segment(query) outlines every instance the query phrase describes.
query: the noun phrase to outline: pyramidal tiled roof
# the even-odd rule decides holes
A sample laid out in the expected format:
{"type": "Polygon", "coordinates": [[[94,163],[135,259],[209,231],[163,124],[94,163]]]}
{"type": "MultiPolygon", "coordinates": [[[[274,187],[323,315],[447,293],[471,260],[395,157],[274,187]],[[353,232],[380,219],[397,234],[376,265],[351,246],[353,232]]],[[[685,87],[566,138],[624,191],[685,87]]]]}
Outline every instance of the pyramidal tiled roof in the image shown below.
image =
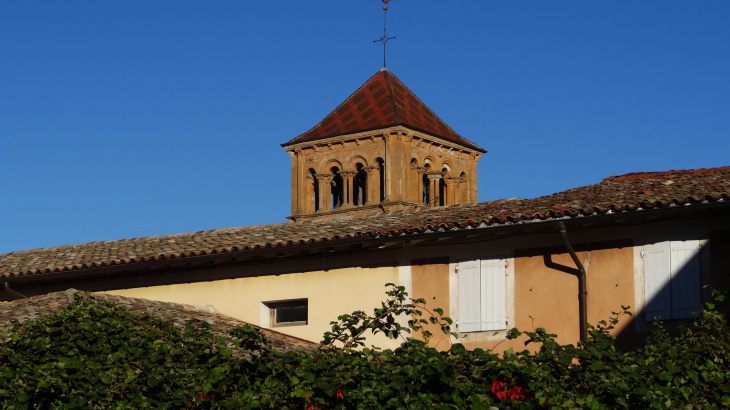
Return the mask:
{"type": "Polygon", "coordinates": [[[282,145],[287,146],[304,142],[309,142],[332,137],[401,125],[460,145],[481,152],[486,152],[482,148],[464,138],[455,132],[438,117],[399,80],[387,69],[383,68],[373,76],[321,122],[305,133],[282,145]]]}

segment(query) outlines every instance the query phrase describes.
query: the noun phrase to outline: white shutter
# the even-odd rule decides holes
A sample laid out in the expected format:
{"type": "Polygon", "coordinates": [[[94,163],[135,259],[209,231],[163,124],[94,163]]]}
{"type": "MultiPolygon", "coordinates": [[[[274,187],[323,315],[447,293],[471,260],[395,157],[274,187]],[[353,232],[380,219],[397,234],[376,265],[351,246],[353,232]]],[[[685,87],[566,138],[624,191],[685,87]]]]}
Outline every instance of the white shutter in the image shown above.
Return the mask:
{"type": "Polygon", "coordinates": [[[657,243],[644,246],[644,263],[645,299],[646,305],[645,309],[646,319],[652,321],[657,317],[666,320],[672,318],[672,312],[671,308],[672,302],[670,260],[670,247],[668,241],[657,243]]]}
{"type": "Polygon", "coordinates": [[[507,322],[506,313],[506,264],[504,259],[492,259],[490,260],[482,260],[481,265],[481,299],[482,303],[481,312],[481,330],[489,331],[506,329],[507,322]]]}
{"type": "Polygon", "coordinates": [[[481,330],[480,325],[481,304],[480,301],[480,270],[479,261],[470,260],[472,261],[458,261],[459,296],[458,307],[459,305],[458,328],[459,332],[472,332],[481,330]]]}
{"type": "Polygon", "coordinates": [[[686,241],[671,241],[671,248],[672,304],[672,318],[677,319],[690,318],[694,317],[693,312],[697,312],[701,307],[700,288],[700,262],[699,255],[700,245],[699,240],[690,240],[686,241]]]}

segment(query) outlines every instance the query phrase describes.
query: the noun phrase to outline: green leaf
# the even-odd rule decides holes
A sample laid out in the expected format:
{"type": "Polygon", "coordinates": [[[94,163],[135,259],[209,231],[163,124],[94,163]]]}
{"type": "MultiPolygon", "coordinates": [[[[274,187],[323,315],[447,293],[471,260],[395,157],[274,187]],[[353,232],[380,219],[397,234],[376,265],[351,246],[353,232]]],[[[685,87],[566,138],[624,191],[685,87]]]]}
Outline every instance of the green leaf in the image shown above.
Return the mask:
{"type": "Polygon", "coordinates": [[[310,390],[297,389],[294,391],[294,395],[295,397],[304,398],[314,395],[314,391],[310,390]]]}

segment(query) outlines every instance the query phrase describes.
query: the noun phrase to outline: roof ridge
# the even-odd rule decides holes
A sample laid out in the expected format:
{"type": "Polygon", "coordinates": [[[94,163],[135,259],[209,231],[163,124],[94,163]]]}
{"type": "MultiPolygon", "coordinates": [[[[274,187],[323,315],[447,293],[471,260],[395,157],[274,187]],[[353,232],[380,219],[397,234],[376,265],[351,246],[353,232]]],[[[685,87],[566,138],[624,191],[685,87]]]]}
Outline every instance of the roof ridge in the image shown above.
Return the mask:
{"type": "MultiPolygon", "coordinates": [[[[442,124],[448,129],[462,139],[471,144],[483,150],[482,148],[473,142],[464,137],[460,134],[455,131],[444,121],[426,104],[412,91],[396,76],[391,72],[389,72],[400,84],[402,86],[424,107],[442,124]]],[[[427,131],[419,129],[418,128],[406,123],[402,124],[412,128],[416,128],[418,131],[427,132],[427,131]]]]}
{"type": "Polygon", "coordinates": [[[403,125],[403,120],[399,114],[398,109],[390,80],[389,75],[394,76],[394,75],[384,68],[386,71],[381,70],[383,73],[386,82],[386,86],[388,90],[389,98],[391,103],[391,107],[395,115],[396,121],[399,125],[403,125]]]}
{"type": "Polygon", "coordinates": [[[730,171],[730,166],[725,166],[723,167],[703,168],[660,171],[638,172],[634,172],[608,177],[603,179],[602,182],[615,182],[630,179],[646,179],[654,177],[671,176],[675,176],[683,174],[712,174],[724,171],[730,171]]]}
{"type": "Polygon", "coordinates": [[[384,71],[381,69],[369,78],[359,87],[353,92],[341,103],[333,110],[328,114],[318,123],[305,132],[301,134],[284,144],[279,144],[283,147],[289,145],[293,141],[303,136],[312,131],[322,124],[328,118],[342,107],[347,104],[349,100],[371,81],[372,79],[381,74],[384,71]]]}

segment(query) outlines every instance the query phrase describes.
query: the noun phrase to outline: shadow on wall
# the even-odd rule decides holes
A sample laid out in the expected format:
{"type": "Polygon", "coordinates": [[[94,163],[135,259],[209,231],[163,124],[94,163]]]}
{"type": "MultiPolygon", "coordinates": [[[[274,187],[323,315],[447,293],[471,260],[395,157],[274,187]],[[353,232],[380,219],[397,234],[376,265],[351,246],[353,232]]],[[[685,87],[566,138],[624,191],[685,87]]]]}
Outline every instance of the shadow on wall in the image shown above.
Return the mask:
{"type": "MultiPolygon", "coordinates": [[[[711,282],[709,277],[703,277],[702,264],[710,260],[702,257],[703,241],[696,239],[692,240],[664,241],[644,245],[642,251],[634,256],[641,259],[636,265],[643,266],[644,277],[643,296],[630,301],[625,298],[612,298],[611,293],[605,287],[610,279],[606,262],[601,265],[587,269],[589,286],[588,299],[588,323],[595,326],[599,320],[608,320],[611,311],[621,312],[621,304],[630,306],[633,317],[621,316],[616,336],[618,346],[624,349],[630,349],[644,342],[651,331],[653,322],[661,319],[669,331],[675,330],[680,323],[690,323],[709,297],[709,291],[703,291],[702,286],[711,282]],[[641,299],[645,300],[643,306],[635,306],[641,299]]],[[[555,262],[553,256],[559,253],[551,249],[552,252],[542,252],[542,262],[546,268],[578,277],[578,268],[555,262]]],[[[613,258],[617,258],[619,247],[609,250],[611,244],[585,244],[582,249],[591,253],[614,251],[613,258]]],[[[723,249],[713,246],[715,253],[728,254],[730,250],[727,246],[723,249]]],[[[575,306],[577,308],[578,283],[575,280],[575,306]]],[[[640,286],[635,286],[635,292],[641,292],[640,286]]],[[[705,248],[710,244],[705,241],[705,248]]],[[[575,327],[580,326],[576,320],[575,327]]],[[[620,244],[622,248],[628,244],[620,244]]],[[[573,293],[571,288],[567,293],[573,293]]]]}

